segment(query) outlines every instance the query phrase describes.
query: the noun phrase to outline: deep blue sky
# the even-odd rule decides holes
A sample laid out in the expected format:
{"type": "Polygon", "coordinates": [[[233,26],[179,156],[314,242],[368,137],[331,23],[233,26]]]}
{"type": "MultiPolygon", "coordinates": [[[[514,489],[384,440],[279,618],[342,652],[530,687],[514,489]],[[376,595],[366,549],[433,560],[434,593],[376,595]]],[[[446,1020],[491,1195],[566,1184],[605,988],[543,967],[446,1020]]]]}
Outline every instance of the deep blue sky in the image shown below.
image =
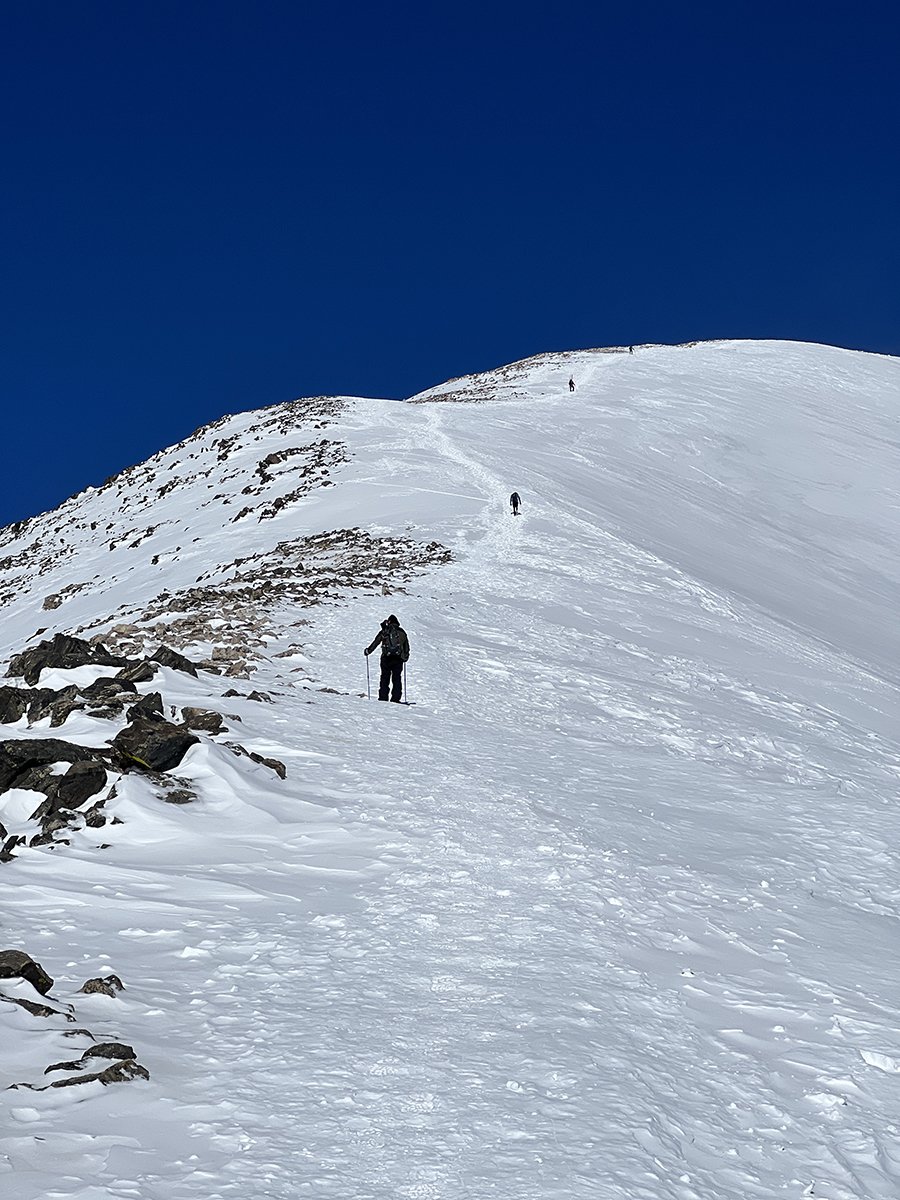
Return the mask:
{"type": "Polygon", "coordinates": [[[32,0],[4,6],[0,53],[2,319],[0,365],[5,417],[0,525],[49,507],[221,415],[312,393],[404,396],[448,377],[551,349],[730,336],[798,338],[900,354],[899,6],[741,3],[468,2],[320,3],[315,0],[32,0]]]}

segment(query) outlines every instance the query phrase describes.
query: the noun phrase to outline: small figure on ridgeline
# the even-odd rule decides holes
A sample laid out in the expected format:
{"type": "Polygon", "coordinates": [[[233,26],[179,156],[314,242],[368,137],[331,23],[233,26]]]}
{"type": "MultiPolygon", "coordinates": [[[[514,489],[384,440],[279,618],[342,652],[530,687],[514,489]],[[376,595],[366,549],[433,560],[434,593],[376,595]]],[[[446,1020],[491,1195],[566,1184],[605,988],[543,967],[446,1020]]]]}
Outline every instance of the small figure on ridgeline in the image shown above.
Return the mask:
{"type": "Polygon", "coordinates": [[[372,642],[364,651],[365,656],[369,656],[377,646],[381,644],[381,671],[378,700],[385,701],[389,699],[393,702],[401,702],[403,690],[403,668],[409,657],[410,651],[407,634],[400,625],[397,617],[392,614],[381,623],[381,629],[372,642]]]}
{"type": "Polygon", "coordinates": [[[635,354],[634,353],[634,346],[632,345],[628,347],[628,353],[631,355],[635,354]]]}
{"type": "Polygon", "coordinates": [[[575,385],[574,378],[570,376],[569,383],[569,389],[570,393],[575,391],[575,385]]]}
{"type": "Polygon", "coordinates": [[[518,515],[518,510],[521,502],[518,493],[514,491],[510,497],[510,502],[512,511],[512,515],[518,515]]]}

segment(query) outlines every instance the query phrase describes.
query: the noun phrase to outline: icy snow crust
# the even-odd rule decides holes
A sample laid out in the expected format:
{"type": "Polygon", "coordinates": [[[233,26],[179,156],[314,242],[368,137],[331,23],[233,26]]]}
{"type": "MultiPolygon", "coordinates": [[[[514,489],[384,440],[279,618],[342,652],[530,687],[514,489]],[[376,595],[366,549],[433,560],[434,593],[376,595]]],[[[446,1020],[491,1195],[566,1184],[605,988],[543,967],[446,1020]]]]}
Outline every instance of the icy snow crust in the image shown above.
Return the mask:
{"type": "MultiPolygon", "coordinates": [[[[72,1003],[84,978],[112,969],[127,985],[120,997],[77,996],[77,1023],[136,1046],[151,1082],[0,1093],[0,1192],[6,1200],[206,1200],[313,1197],[346,1200],[743,1200],[784,1196],[852,1200],[900,1195],[900,1074],[898,638],[898,361],[799,343],[733,343],[550,355],[445,385],[407,403],[348,399],[326,435],[348,449],[330,487],[311,490],[266,521],[231,522],[236,506],[204,505],[218,475],[140,503],[140,525],[172,522],[134,549],[93,544],[89,522],[117,520],[136,483],[87,493],[32,523],[1,555],[52,536],[61,561],[34,584],[21,579],[3,614],[7,657],[33,636],[142,610],[160,587],[187,588],[200,573],[288,538],[349,526],[451,546],[455,561],[408,584],[408,595],[347,594],[342,602],[266,614],[252,680],[275,704],[221,696],[234,679],[169,671],[142,689],[227,713],[228,737],[203,738],[176,773],[199,793],[193,805],[167,806],[139,776],[128,776],[113,810],[124,823],[75,833],[71,847],[27,849],[0,869],[3,943],[23,946],[57,978],[54,995],[72,1003]],[[410,633],[409,708],[366,702],[363,648],[391,610],[410,633]],[[286,762],[287,780],[226,750],[227,739],[286,762]],[[46,612],[43,596],[103,576],[46,612]],[[514,520],[505,501],[514,488],[524,503],[514,520]]],[[[229,471],[294,442],[265,412],[230,419],[156,458],[174,478],[217,437],[238,435],[229,471]]],[[[0,1004],[0,1087],[25,1079],[63,1027],[0,1004]]],[[[55,735],[89,744],[98,724],[77,713],[55,735]]],[[[0,821],[19,819],[29,806],[17,791],[0,798],[0,821]]],[[[47,736],[20,723],[2,736],[47,736]]]]}

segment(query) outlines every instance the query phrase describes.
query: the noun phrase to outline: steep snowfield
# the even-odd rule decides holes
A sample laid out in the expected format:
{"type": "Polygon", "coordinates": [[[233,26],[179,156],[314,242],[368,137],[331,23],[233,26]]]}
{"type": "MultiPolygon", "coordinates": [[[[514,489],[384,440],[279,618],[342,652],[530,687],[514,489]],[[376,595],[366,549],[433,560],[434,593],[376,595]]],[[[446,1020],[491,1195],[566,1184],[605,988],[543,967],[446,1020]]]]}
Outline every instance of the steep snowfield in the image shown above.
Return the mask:
{"type": "MultiPolygon", "coordinates": [[[[763,1197],[884,1198],[900,1194],[900,864],[896,511],[900,502],[900,362],[808,344],[737,342],[549,355],[439,387],[410,401],[324,400],[229,418],[111,483],[0,537],[3,654],[58,631],[110,634],[112,644],[156,644],[167,627],[185,653],[221,661],[244,678],[167,671],[140,689],[225,713],[229,734],[203,738],[174,773],[199,796],[192,805],[167,805],[138,773],[122,779],[109,809],[123,824],[75,830],[68,845],[20,850],[0,871],[2,944],[26,949],[52,973],[80,1028],[135,1044],[150,1082],[0,1092],[0,1192],[5,1200],[208,1200],[313,1197],[346,1200],[744,1200],[763,1197]],[[409,708],[367,702],[364,646],[394,610],[410,635],[409,708]],[[113,970],[127,985],[118,998],[76,994],[84,979],[113,970]],[[287,779],[228,750],[229,741],[286,763],[287,779]],[[505,499],[514,488],[524,501],[514,520],[505,499]]],[[[28,1080],[59,1059],[65,1024],[0,1005],[0,1087],[28,1080]]],[[[76,713],[50,735],[95,745],[117,728],[76,713]]],[[[0,822],[26,830],[34,793],[0,795],[0,822]]],[[[48,736],[22,719],[0,737],[48,736]]]]}

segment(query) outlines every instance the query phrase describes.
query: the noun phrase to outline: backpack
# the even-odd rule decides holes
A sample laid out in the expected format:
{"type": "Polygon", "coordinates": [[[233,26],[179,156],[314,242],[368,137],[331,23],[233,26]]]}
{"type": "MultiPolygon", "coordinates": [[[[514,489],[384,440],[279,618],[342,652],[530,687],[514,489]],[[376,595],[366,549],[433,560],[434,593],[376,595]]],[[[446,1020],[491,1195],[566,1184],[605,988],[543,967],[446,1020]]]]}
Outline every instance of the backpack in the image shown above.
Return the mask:
{"type": "Polygon", "coordinates": [[[395,655],[400,656],[402,653],[402,646],[401,631],[399,625],[385,623],[382,627],[382,653],[386,655],[395,655]]]}

